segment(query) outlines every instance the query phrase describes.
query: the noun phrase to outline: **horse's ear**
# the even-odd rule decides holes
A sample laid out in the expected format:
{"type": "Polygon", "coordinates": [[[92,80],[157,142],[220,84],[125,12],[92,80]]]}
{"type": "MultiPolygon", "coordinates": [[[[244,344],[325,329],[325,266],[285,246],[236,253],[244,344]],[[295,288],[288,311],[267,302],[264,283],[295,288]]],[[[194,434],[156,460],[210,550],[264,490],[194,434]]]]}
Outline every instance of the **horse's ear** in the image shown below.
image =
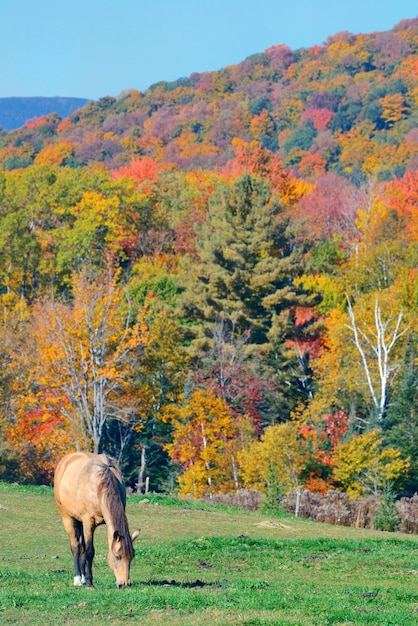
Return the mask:
{"type": "Polygon", "coordinates": [[[139,536],[140,532],[140,531],[141,530],[137,529],[132,533],[131,538],[131,539],[133,543],[138,536],[139,536]]]}
{"type": "Polygon", "coordinates": [[[120,541],[122,537],[120,536],[122,535],[120,535],[118,530],[115,530],[114,533],[113,537],[114,541],[120,541]]]}

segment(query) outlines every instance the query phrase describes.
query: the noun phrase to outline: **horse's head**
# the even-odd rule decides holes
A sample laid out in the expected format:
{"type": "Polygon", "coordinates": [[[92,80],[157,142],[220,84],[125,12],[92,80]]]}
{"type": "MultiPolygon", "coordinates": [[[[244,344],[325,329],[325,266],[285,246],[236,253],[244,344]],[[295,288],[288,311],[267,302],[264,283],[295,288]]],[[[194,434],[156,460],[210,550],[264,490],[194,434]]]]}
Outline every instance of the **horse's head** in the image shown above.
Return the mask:
{"type": "Polygon", "coordinates": [[[116,579],[116,585],[118,588],[130,586],[130,565],[134,555],[133,542],[139,534],[139,530],[134,531],[131,536],[124,537],[116,530],[114,533],[112,543],[108,555],[108,563],[114,574],[116,579]]]}

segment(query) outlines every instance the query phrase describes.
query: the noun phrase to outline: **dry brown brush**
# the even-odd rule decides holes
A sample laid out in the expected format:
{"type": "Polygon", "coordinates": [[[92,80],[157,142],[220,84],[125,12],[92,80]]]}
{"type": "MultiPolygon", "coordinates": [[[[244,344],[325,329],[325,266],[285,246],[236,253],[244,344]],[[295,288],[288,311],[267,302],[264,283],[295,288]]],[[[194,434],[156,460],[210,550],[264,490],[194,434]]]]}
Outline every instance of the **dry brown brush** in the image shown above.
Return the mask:
{"type": "MultiPolygon", "coordinates": [[[[303,490],[300,495],[299,508],[299,516],[330,524],[363,528],[376,528],[375,522],[381,503],[381,497],[375,495],[351,501],[346,494],[337,490],[331,490],[324,494],[313,493],[308,490],[303,490]]],[[[396,514],[398,518],[396,530],[408,533],[418,533],[418,493],[411,498],[401,498],[396,504],[396,514]]],[[[295,514],[298,496],[297,492],[293,491],[287,494],[282,500],[281,505],[284,511],[295,514]]]]}

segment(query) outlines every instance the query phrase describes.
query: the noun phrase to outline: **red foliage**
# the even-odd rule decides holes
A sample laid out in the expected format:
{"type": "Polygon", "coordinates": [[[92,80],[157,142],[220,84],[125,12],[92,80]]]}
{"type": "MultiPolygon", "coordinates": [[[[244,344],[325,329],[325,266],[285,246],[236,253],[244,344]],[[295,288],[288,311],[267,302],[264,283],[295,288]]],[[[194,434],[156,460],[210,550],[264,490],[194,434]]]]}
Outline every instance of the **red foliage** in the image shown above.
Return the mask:
{"type": "Polygon", "coordinates": [[[167,166],[158,162],[149,156],[145,156],[138,159],[132,159],[129,165],[125,165],[117,169],[112,171],[112,175],[115,180],[122,178],[133,178],[138,186],[147,181],[155,181],[160,171],[167,168],[167,166]]]}
{"type": "Polygon", "coordinates": [[[314,317],[314,312],[311,307],[307,307],[295,306],[295,326],[301,326],[311,321],[314,317]]]}
{"type": "Polygon", "coordinates": [[[235,362],[233,359],[226,363],[214,362],[207,371],[199,370],[196,374],[196,381],[198,385],[210,390],[217,396],[222,398],[228,405],[231,414],[237,417],[246,415],[250,417],[255,428],[258,432],[261,428],[262,416],[262,409],[265,404],[265,398],[272,389],[272,385],[244,363],[235,362]]]}
{"type": "Polygon", "coordinates": [[[312,192],[306,195],[299,201],[296,212],[297,217],[306,222],[307,235],[312,239],[319,239],[330,238],[334,234],[344,234],[347,238],[351,238],[355,229],[355,223],[357,204],[353,201],[349,201],[355,196],[352,192],[353,186],[344,178],[334,173],[327,173],[318,177],[312,192]]]}
{"type": "Polygon", "coordinates": [[[345,434],[348,430],[349,422],[349,417],[342,408],[334,414],[328,414],[324,417],[323,421],[326,433],[330,441],[333,448],[338,444],[342,442],[345,434]]]}
{"type": "Polygon", "coordinates": [[[204,221],[206,212],[202,209],[197,208],[189,215],[188,215],[178,222],[174,228],[175,236],[174,247],[176,254],[194,254],[196,251],[195,241],[196,237],[196,225],[201,225],[204,221]]]}
{"type": "Polygon", "coordinates": [[[319,176],[325,174],[327,162],[323,156],[317,152],[313,154],[308,154],[302,158],[299,164],[298,168],[300,173],[304,176],[308,177],[319,176]]]}
{"type": "Polygon", "coordinates": [[[302,117],[303,120],[311,120],[318,131],[323,130],[329,126],[335,114],[334,112],[329,110],[325,108],[308,108],[304,113],[302,117]]]}
{"type": "Polygon", "coordinates": [[[320,426],[309,424],[304,424],[300,430],[300,435],[305,448],[306,460],[305,466],[306,470],[305,487],[314,492],[323,493],[327,492],[332,486],[332,482],[330,478],[331,470],[334,464],[333,458],[335,447],[344,440],[343,438],[348,429],[349,418],[346,414],[344,410],[339,410],[333,415],[329,414],[325,415],[320,426]]]}
{"type": "Polygon", "coordinates": [[[30,120],[26,123],[27,128],[34,129],[47,123],[47,117],[45,116],[41,116],[41,117],[30,120]]]}

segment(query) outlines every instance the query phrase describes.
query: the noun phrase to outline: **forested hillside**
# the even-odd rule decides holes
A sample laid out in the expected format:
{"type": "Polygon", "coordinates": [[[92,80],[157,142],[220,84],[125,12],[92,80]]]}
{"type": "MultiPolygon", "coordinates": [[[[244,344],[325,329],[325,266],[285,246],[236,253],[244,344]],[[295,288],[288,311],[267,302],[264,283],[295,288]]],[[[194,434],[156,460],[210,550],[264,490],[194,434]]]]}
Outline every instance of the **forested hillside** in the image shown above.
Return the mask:
{"type": "Polygon", "coordinates": [[[278,45],[218,72],[195,74],[171,83],[157,83],[144,93],[133,91],[123,93],[116,99],[107,96],[87,106],[62,122],[53,117],[44,119],[4,138],[0,146],[0,163],[7,170],[47,160],[79,167],[101,161],[112,169],[127,163],[134,157],[146,155],[165,163],[175,164],[187,169],[208,168],[225,165],[233,154],[233,140],[256,141],[273,152],[278,152],[285,166],[303,177],[313,177],[329,170],[348,177],[357,182],[372,173],[379,181],[402,175],[406,168],[414,169],[417,165],[417,20],[405,20],[388,32],[356,35],[344,32],[331,37],[321,46],[293,51],[284,45],[278,45]],[[51,155],[51,145],[55,145],[55,157],[51,155]]]}
{"type": "Polygon", "coordinates": [[[389,32],[366,35],[337,34],[318,47],[293,51],[281,44],[218,72],[193,75],[172,83],[159,83],[143,93],[133,91],[91,102],[65,120],[50,114],[0,137],[0,298],[1,304],[0,477],[29,482],[50,481],[55,463],[64,452],[80,447],[108,451],[120,459],[129,482],[141,489],[147,475],[153,490],[172,490],[177,483],[182,495],[198,497],[248,487],[264,492],[272,501],[301,484],[318,493],[337,487],[355,498],[391,488],[411,494],[418,489],[417,339],[418,285],[418,19],[401,22],[389,32]]]}

